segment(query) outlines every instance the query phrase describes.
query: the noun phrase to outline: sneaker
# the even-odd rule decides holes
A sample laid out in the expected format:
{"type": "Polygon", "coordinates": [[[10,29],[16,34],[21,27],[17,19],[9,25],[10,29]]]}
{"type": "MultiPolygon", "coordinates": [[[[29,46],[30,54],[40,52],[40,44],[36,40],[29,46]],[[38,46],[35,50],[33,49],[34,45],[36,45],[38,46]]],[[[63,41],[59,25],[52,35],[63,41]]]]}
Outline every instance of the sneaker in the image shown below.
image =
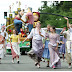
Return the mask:
{"type": "Polygon", "coordinates": [[[69,70],[71,67],[72,66],[68,66],[69,70]]]}
{"type": "Polygon", "coordinates": [[[37,64],[39,63],[35,62],[35,66],[37,66],[37,64]]]}
{"type": "Polygon", "coordinates": [[[14,64],[14,60],[12,60],[13,65],[14,64]]]}
{"type": "Polygon", "coordinates": [[[45,59],[42,59],[43,62],[45,62],[45,59]]]}
{"type": "Polygon", "coordinates": [[[37,67],[40,68],[40,64],[37,64],[37,67]]]}
{"type": "Polygon", "coordinates": [[[18,59],[17,63],[19,64],[20,62],[18,59]]]}
{"type": "Polygon", "coordinates": [[[46,67],[49,67],[48,63],[46,67]]]}
{"type": "Polygon", "coordinates": [[[55,69],[56,67],[55,68],[54,64],[52,68],[55,69]]]}

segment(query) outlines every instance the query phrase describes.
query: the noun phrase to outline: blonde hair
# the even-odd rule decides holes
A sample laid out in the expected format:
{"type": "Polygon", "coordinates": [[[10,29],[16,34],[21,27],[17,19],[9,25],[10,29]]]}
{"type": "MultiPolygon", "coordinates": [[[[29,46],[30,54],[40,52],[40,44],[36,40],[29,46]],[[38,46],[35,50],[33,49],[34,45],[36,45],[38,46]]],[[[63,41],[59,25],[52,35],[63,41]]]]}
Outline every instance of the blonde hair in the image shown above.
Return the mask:
{"type": "Polygon", "coordinates": [[[50,23],[49,25],[48,23],[47,28],[48,26],[51,27],[50,23]]]}
{"type": "Polygon", "coordinates": [[[37,23],[41,24],[40,20],[39,22],[38,20],[37,23]]]}

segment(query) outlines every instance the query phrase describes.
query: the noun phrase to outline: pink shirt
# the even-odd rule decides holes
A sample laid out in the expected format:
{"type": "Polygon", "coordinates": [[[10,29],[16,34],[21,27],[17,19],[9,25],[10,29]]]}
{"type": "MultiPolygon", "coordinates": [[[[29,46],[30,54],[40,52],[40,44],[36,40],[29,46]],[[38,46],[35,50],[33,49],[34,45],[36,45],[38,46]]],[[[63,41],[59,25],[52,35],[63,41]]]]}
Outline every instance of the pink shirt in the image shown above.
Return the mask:
{"type": "Polygon", "coordinates": [[[34,22],[34,18],[32,12],[29,12],[29,14],[28,12],[26,16],[28,17],[28,22],[29,24],[33,24],[34,22]]]}
{"type": "Polygon", "coordinates": [[[20,20],[20,18],[16,17],[14,19],[20,20]]]}

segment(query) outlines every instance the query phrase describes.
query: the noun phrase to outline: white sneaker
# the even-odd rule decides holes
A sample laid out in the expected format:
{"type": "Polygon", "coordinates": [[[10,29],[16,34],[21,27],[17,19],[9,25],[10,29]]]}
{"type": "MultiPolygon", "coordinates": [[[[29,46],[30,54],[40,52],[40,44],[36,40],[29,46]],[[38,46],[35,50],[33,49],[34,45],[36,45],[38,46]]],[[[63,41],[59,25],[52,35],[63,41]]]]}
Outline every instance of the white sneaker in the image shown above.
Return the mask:
{"type": "Polygon", "coordinates": [[[20,62],[18,59],[17,61],[18,65],[20,62]]]}
{"type": "Polygon", "coordinates": [[[37,64],[37,67],[40,68],[40,64],[37,64]]]}
{"type": "Polygon", "coordinates": [[[68,66],[69,70],[71,67],[72,66],[68,66]]]}
{"type": "Polygon", "coordinates": [[[13,59],[12,62],[13,63],[14,63],[13,59]]]}

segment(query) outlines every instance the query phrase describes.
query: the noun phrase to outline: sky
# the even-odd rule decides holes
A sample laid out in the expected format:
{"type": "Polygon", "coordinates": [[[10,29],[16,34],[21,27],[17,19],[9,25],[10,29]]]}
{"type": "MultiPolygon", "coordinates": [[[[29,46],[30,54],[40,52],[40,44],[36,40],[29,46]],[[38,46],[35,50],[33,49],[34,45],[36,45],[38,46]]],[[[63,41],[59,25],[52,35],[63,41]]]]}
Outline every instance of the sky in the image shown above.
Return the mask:
{"type": "Polygon", "coordinates": [[[32,7],[32,11],[37,11],[39,7],[40,7],[44,4],[40,2],[45,0],[0,0],[0,24],[6,23],[6,19],[4,19],[4,12],[9,12],[9,7],[11,4],[11,7],[14,2],[14,6],[12,7],[12,11],[13,11],[17,10],[18,4],[17,6],[16,1],[20,1],[21,3],[21,7],[20,5],[21,9],[23,9],[28,7],[32,7]]]}
{"type": "MultiPolygon", "coordinates": [[[[15,11],[17,9],[18,5],[16,4],[16,1],[20,1],[21,2],[21,6],[20,7],[21,7],[21,9],[23,9],[28,7],[32,7],[32,9],[33,11],[37,11],[39,7],[41,7],[43,5],[43,3],[41,3],[41,1],[54,1],[54,0],[0,0],[0,24],[6,23],[6,19],[4,19],[4,12],[9,12],[9,7],[11,5],[12,6],[13,3],[14,3],[14,6],[12,7],[12,11],[15,11]]],[[[51,2],[48,2],[48,5],[51,5],[51,2]]],[[[55,0],[56,1],[56,0],[55,0]]],[[[61,1],[61,0],[60,1],[61,1]]]]}

